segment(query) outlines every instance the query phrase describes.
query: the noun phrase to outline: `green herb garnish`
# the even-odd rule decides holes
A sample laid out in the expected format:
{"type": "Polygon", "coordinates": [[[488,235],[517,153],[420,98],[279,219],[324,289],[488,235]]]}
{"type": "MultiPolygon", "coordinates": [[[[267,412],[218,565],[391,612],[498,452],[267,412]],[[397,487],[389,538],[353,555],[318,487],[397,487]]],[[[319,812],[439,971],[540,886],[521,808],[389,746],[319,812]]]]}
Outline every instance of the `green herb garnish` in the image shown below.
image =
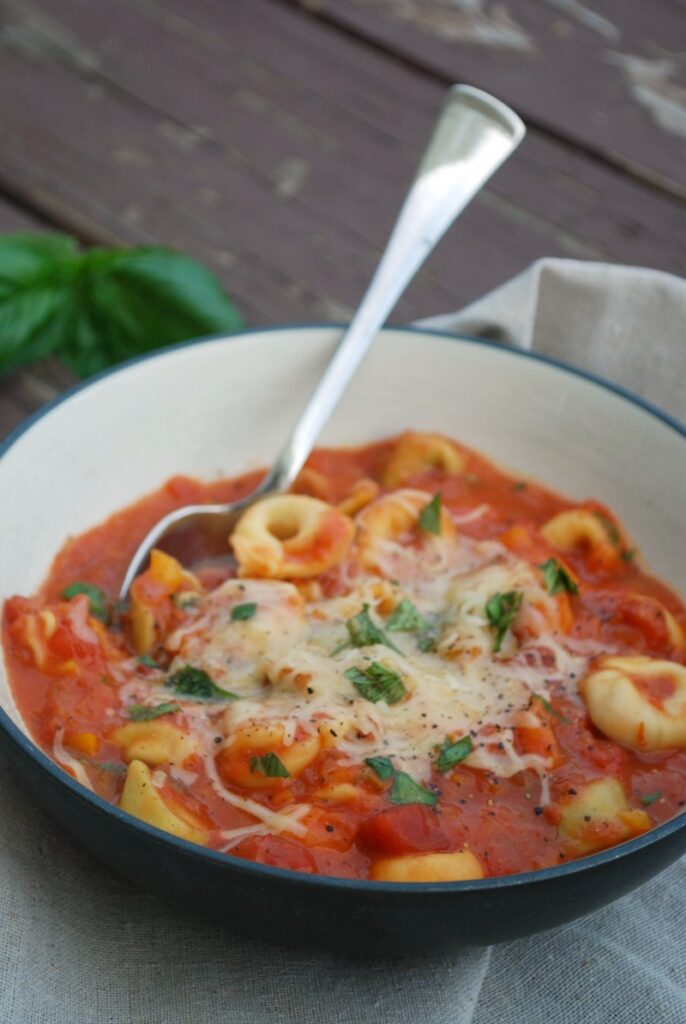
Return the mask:
{"type": "Polygon", "coordinates": [[[273,751],[261,756],[253,756],[250,760],[249,765],[251,773],[259,773],[267,777],[276,778],[289,778],[290,774],[287,769],[278,756],[273,751]]]}
{"type": "Polygon", "coordinates": [[[426,532],[436,535],[441,535],[441,494],[437,493],[431,500],[420,512],[418,522],[421,529],[426,532]]]}
{"type": "Polygon", "coordinates": [[[367,669],[352,668],[343,673],[353,684],[362,697],[374,703],[384,701],[389,704],[394,704],[405,696],[407,691],[399,675],[378,662],[372,662],[367,669]]]}
{"type": "Polygon", "coordinates": [[[622,552],[621,557],[623,561],[628,562],[632,562],[635,558],[638,551],[634,548],[632,549],[626,549],[622,552]]]}
{"type": "Polygon", "coordinates": [[[396,772],[394,778],[392,787],[389,796],[391,802],[398,804],[417,804],[435,805],[437,801],[437,796],[423,787],[404,772],[396,772]]]}
{"type": "Polygon", "coordinates": [[[431,631],[427,631],[417,638],[417,645],[420,651],[425,652],[431,652],[435,650],[438,638],[435,633],[431,631]]]}
{"type": "Polygon", "coordinates": [[[569,720],[554,709],[548,700],[540,694],[534,693],[531,698],[539,701],[547,712],[563,723],[568,725],[571,724],[569,720]]]}
{"type": "Polygon", "coordinates": [[[427,629],[429,625],[428,619],[424,618],[412,602],[405,598],[399,603],[386,623],[388,631],[410,631],[423,629],[427,629]]]}
{"type": "Polygon", "coordinates": [[[447,738],[442,746],[439,748],[440,752],[437,761],[437,767],[440,772],[445,773],[454,767],[466,758],[473,751],[473,745],[471,737],[467,735],[454,742],[447,738]]]}
{"type": "Polygon", "coordinates": [[[620,544],[620,535],[617,527],[611,519],[600,511],[594,510],[593,513],[602,524],[605,529],[612,544],[616,546],[620,544]]]}
{"type": "Polygon", "coordinates": [[[231,613],[231,621],[247,621],[253,618],[257,610],[257,604],[254,602],[249,602],[234,606],[231,613]]]}
{"type": "Polygon", "coordinates": [[[513,490],[516,492],[520,492],[527,489],[528,485],[525,481],[517,481],[513,486],[513,490]]]}
{"type": "Polygon", "coordinates": [[[77,595],[84,594],[88,597],[90,614],[94,617],[104,622],[109,621],[109,606],[105,593],[100,587],[81,581],[76,581],[65,588],[62,592],[61,596],[66,599],[71,599],[77,595]]]}
{"type": "Polygon", "coordinates": [[[216,685],[206,671],[187,665],[166,679],[165,685],[181,695],[200,698],[211,698],[238,699],[237,695],[216,685]]]}
{"type": "Polygon", "coordinates": [[[486,614],[489,622],[496,630],[496,635],[492,649],[495,654],[500,651],[505,635],[515,619],[522,602],[523,596],[521,592],[512,591],[504,593],[498,592],[490,598],[485,607],[486,614]]]}
{"type": "Polygon", "coordinates": [[[639,799],[644,806],[648,806],[661,798],[663,794],[659,791],[644,795],[639,799]]]}
{"type": "Polygon", "coordinates": [[[149,655],[140,655],[137,660],[139,665],[152,669],[161,670],[161,668],[157,662],[149,655]]]}
{"type": "Polygon", "coordinates": [[[213,333],[237,331],[243,324],[214,274],[189,257],[167,249],[153,247],[79,250],[76,239],[63,234],[12,234],[0,238],[0,323],[0,373],[50,355],[57,356],[81,377],[98,372],[122,360],[162,346],[213,333]]]}
{"type": "Polygon", "coordinates": [[[365,603],[361,612],[347,621],[346,626],[349,636],[349,640],[338,646],[331,654],[335,655],[351,646],[358,647],[381,644],[386,646],[400,654],[403,654],[373,621],[369,613],[369,605],[365,603]]]}
{"type": "Polygon", "coordinates": [[[566,569],[555,558],[550,558],[544,563],[538,566],[542,571],[546,587],[548,592],[551,596],[565,590],[574,595],[578,595],[579,591],[578,587],[566,569]]]}
{"type": "Polygon", "coordinates": [[[383,757],[374,757],[365,759],[365,764],[372,769],[380,780],[385,781],[389,779],[395,774],[395,770],[390,759],[383,757]]]}
{"type": "Polygon", "coordinates": [[[150,706],[134,704],[128,707],[129,717],[134,721],[149,721],[165,715],[173,713],[181,710],[180,705],[175,702],[165,702],[154,707],[150,706]]]}

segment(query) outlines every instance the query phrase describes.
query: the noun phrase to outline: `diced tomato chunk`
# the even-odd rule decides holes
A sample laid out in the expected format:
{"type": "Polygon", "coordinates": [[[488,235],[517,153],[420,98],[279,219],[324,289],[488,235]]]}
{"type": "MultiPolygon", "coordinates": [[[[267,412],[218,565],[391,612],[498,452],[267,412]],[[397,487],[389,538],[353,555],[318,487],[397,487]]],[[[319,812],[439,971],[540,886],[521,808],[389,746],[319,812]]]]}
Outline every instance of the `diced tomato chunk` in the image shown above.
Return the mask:
{"type": "Polygon", "coordinates": [[[363,822],[358,829],[358,840],[361,845],[375,852],[389,854],[401,854],[415,852],[445,850],[450,844],[449,839],[442,827],[440,816],[433,810],[420,804],[408,804],[384,810],[363,822]]]}

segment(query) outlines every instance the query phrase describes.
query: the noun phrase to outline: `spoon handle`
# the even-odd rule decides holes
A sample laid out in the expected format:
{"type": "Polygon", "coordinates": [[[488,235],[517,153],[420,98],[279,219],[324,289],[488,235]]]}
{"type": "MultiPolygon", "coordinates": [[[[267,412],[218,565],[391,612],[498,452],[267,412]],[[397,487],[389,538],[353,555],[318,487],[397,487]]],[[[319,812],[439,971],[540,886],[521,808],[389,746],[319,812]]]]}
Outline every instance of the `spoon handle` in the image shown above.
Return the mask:
{"type": "Polygon", "coordinates": [[[399,215],[384,253],[361,304],[339,343],[329,364],[302,412],[289,439],[260,487],[260,492],[285,490],[291,485],[310,453],[319,435],[377,334],[415,274],[448,228],[490,177],[519,144],[526,131],[519,117],[504,104],[484,92],[465,85],[458,85],[451,88],[416,176],[399,215]]]}

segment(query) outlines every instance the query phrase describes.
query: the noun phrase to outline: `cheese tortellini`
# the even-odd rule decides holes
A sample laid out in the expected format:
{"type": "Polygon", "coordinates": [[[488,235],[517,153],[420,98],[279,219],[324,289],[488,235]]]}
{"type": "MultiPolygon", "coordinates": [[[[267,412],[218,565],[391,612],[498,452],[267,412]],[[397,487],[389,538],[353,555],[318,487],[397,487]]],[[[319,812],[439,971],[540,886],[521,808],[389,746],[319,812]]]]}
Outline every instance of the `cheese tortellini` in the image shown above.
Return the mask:
{"type": "Polygon", "coordinates": [[[193,842],[203,844],[207,842],[208,833],[187,809],[180,805],[176,813],[166,804],[154,783],[152,775],[147,765],[138,760],[133,760],[129,766],[119,805],[121,809],[145,822],[173,835],[193,842]]]}
{"type": "Polygon", "coordinates": [[[352,520],[338,509],[318,499],[304,495],[285,494],[266,497],[249,508],[240,519],[230,539],[243,577],[257,577],[303,579],[319,575],[337,565],[345,556],[353,539],[354,527],[352,520]]]}
{"type": "Polygon", "coordinates": [[[110,736],[111,741],[120,747],[122,757],[125,761],[140,760],[153,767],[168,763],[180,766],[186,758],[196,751],[198,747],[197,738],[171,723],[159,720],[128,723],[116,729],[110,736]]]}
{"type": "Polygon", "coordinates": [[[480,879],[484,877],[483,869],[477,857],[467,849],[451,853],[436,853],[412,854],[380,859],[374,862],[370,871],[370,878],[376,881],[399,882],[437,882],[462,881],[480,879]]]}
{"type": "Polygon", "coordinates": [[[625,840],[650,828],[652,822],[645,811],[631,808],[625,792],[620,782],[614,778],[599,778],[588,783],[562,805],[561,811],[560,830],[577,855],[590,853],[625,840]]]}
{"type": "Polygon", "coordinates": [[[602,658],[595,669],[581,682],[581,691],[593,723],[607,736],[617,742],[640,751],[656,751],[674,748],[686,748],[686,667],[673,662],[640,656],[626,657],[614,656],[602,658]]]}
{"type": "MultiPolygon", "coordinates": [[[[390,545],[401,545],[413,531],[418,533],[421,511],[433,500],[433,495],[423,490],[405,488],[378,498],[362,510],[356,517],[358,529],[357,543],[361,564],[368,570],[384,572],[390,545]]],[[[449,513],[441,507],[439,534],[424,534],[422,539],[431,541],[434,546],[452,540],[456,534],[456,527],[449,513]]]]}
{"type": "Polygon", "coordinates": [[[390,488],[396,487],[410,478],[430,469],[436,469],[448,474],[461,473],[465,467],[465,457],[454,443],[438,434],[407,432],[397,442],[384,468],[382,479],[384,486],[390,488]]]}
{"type": "Polygon", "coordinates": [[[555,515],[541,527],[541,532],[546,541],[559,551],[570,552],[576,549],[586,549],[600,568],[606,569],[616,564],[619,556],[619,533],[613,535],[614,524],[598,513],[586,508],[574,508],[555,515]]]}

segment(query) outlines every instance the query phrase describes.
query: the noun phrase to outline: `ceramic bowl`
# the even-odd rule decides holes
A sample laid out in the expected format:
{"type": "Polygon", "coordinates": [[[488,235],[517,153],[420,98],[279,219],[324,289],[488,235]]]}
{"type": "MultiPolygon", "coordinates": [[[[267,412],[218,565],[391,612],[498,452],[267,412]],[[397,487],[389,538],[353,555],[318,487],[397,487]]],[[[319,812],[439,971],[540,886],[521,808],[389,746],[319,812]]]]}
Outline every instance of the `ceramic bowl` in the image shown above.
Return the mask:
{"type": "MultiPolygon", "coordinates": [[[[141,358],[78,387],[30,420],[4,444],[0,461],[0,598],[34,592],[65,539],[90,527],[180,472],[208,479],[266,465],[275,455],[340,336],[338,328],[308,326],[277,328],[203,340],[141,358]]],[[[0,740],[35,799],[87,848],[135,883],[221,921],[236,931],[281,942],[369,955],[410,954],[507,940],[564,923],[632,890],[686,851],[686,819],[683,815],[630,842],[572,863],[523,875],[458,883],[403,885],[307,876],[222,855],[169,836],[124,813],[82,788],[44,755],[27,736],[0,665],[0,740]]],[[[674,421],[621,390],[558,363],[485,342],[415,329],[387,329],[381,333],[321,439],[327,445],[355,445],[411,429],[442,431],[486,453],[497,462],[577,498],[599,497],[618,513],[655,573],[686,592],[686,546],[683,542],[686,477],[686,430],[674,421]]]]}

